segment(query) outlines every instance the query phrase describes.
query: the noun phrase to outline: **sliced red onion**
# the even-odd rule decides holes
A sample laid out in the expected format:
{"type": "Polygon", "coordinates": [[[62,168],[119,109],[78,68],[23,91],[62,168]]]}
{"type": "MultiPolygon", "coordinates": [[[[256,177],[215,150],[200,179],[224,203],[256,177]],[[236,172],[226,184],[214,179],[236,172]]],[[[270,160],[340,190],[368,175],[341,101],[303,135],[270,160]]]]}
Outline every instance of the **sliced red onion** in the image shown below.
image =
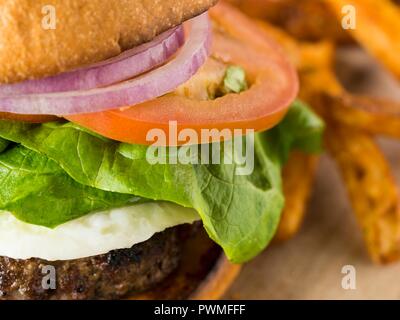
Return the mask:
{"type": "Polygon", "coordinates": [[[137,104],[159,97],[169,92],[190,79],[205,62],[210,52],[211,46],[211,26],[208,14],[205,13],[188,21],[190,28],[188,39],[178,54],[173,60],[158,68],[135,78],[112,86],[84,91],[73,91],[58,93],[54,93],[0,96],[0,111],[21,114],[42,114],[65,115],[99,112],[137,104]]]}
{"type": "Polygon", "coordinates": [[[5,85],[0,85],[0,96],[20,94],[43,93],[63,92],[77,90],[87,90],[106,86],[130,79],[138,75],[160,66],[173,56],[184,43],[184,31],[182,25],[163,33],[156,37],[153,41],[128,50],[117,56],[102,62],[83,68],[42,79],[25,81],[20,83],[5,85]]]}

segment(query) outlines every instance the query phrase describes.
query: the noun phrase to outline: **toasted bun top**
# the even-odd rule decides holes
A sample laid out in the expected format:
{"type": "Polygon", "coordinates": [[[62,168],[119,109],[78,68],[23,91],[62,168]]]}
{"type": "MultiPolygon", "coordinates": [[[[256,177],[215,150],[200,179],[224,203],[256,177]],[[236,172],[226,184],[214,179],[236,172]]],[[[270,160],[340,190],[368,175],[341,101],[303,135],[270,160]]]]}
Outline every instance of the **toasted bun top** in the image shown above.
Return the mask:
{"type": "Polygon", "coordinates": [[[203,12],[217,2],[217,0],[0,0],[0,83],[10,83],[57,74],[74,68],[104,60],[142,43],[150,41],[157,35],[203,12]]]}

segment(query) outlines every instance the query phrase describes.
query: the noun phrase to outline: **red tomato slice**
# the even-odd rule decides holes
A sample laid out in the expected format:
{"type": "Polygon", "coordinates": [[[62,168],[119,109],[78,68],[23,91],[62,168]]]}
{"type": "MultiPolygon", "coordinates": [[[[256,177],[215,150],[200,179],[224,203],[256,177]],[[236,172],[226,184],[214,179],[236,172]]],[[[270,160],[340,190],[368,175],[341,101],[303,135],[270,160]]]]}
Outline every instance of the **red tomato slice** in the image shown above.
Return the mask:
{"type": "MultiPolygon", "coordinates": [[[[209,11],[215,24],[212,57],[231,65],[238,65],[245,70],[250,85],[249,89],[239,94],[229,94],[211,101],[199,101],[176,95],[170,94],[142,104],[122,109],[97,113],[68,116],[68,120],[75,122],[106,137],[123,142],[148,145],[154,143],[146,138],[148,132],[155,128],[163,130],[168,138],[170,121],[176,121],[178,131],[185,129],[193,129],[200,135],[202,129],[232,130],[236,129],[261,131],[269,129],[279,123],[286,113],[289,106],[298,94],[298,78],[295,69],[283,55],[283,50],[248,18],[235,9],[228,5],[221,3],[209,11]]],[[[221,139],[220,133],[212,137],[212,142],[221,139]]],[[[184,144],[178,140],[177,144],[184,144]]]]}
{"type": "Polygon", "coordinates": [[[42,123],[54,121],[59,120],[60,118],[56,116],[50,115],[33,115],[17,114],[2,112],[0,112],[0,120],[12,120],[24,122],[37,123],[42,123]]]}

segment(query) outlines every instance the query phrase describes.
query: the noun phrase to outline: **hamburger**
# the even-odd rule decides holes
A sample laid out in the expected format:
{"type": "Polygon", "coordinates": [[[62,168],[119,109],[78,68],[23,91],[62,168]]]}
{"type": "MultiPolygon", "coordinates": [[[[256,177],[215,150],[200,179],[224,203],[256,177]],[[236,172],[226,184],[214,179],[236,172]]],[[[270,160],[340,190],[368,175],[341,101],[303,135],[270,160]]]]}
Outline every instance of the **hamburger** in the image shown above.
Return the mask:
{"type": "Polygon", "coordinates": [[[156,292],[170,290],[171,279],[181,279],[173,297],[187,297],[188,287],[194,287],[182,273],[189,268],[198,275],[197,286],[207,277],[221,250],[232,263],[240,264],[253,258],[265,248],[274,236],[284,204],[280,171],[292,149],[318,153],[324,124],[307,106],[297,100],[298,82],[296,71],[277,44],[253,22],[225,3],[212,0],[116,0],[112,1],[54,0],[5,0],[0,8],[0,83],[0,266],[0,295],[2,299],[112,299],[149,291],[156,292]]]}

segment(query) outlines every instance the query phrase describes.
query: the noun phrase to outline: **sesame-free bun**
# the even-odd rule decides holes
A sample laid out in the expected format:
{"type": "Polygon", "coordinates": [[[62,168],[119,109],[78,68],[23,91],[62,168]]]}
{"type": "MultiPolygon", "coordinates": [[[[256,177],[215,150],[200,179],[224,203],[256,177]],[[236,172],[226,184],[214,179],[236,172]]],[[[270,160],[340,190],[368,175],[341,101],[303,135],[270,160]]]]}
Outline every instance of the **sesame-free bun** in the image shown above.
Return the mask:
{"type": "Polygon", "coordinates": [[[11,83],[48,76],[107,59],[135,46],[150,41],[157,35],[205,11],[217,2],[217,0],[0,0],[0,83],[11,83]]]}

